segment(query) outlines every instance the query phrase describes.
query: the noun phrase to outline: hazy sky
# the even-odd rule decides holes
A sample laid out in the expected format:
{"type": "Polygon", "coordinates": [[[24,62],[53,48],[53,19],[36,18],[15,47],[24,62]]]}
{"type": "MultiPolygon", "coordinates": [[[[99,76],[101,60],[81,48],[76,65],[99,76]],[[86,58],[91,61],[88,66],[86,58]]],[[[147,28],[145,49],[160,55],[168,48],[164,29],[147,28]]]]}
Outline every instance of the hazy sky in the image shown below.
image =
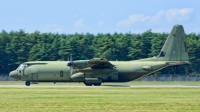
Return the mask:
{"type": "Polygon", "coordinates": [[[63,33],[67,34],[80,33],[90,33],[94,34],[101,33],[112,33],[116,32],[121,33],[141,33],[151,28],[153,32],[170,32],[170,31],[174,24],[182,24],[184,27],[186,33],[192,33],[190,32],[200,33],[200,0],[0,0],[0,31],[4,29],[9,32],[10,30],[18,31],[22,29],[30,33],[38,30],[41,32],[63,33]]]}

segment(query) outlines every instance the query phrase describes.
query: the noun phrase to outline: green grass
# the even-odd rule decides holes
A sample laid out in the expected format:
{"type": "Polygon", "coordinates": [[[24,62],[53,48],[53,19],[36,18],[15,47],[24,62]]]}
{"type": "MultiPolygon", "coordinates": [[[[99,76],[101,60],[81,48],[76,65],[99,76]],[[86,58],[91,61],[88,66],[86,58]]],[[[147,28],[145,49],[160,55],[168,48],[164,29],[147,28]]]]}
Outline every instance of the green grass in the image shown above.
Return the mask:
{"type": "Polygon", "coordinates": [[[200,88],[108,88],[90,87],[88,88],[0,88],[0,112],[60,112],[93,112],[127,112],[125,111],[131,112],[135,111],[158,112],[162,111],[169,112],[182,112],[180,111],[187,112],[193,111],[200,112],[200,88]]]}

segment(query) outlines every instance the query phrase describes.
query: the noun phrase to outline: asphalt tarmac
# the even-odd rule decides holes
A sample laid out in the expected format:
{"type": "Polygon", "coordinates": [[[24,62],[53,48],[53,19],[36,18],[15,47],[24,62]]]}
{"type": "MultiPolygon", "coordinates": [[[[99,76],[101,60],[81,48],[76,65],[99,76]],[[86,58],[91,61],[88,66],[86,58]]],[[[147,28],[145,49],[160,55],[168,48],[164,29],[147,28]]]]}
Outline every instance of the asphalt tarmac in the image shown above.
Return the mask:
{"type": "Polygon", "coordinates": [[[200,88],[200,85],[133,85],[123,84],[125,85],[121,84],[122,85],[118,84],[104,84],[100,86],[86,86],[82,84],[76,85],[78,84],[68,84],[70,85],[66,84],[31,84],[30,86],[20,85],[0,85],[0,88],[200,88]]]}

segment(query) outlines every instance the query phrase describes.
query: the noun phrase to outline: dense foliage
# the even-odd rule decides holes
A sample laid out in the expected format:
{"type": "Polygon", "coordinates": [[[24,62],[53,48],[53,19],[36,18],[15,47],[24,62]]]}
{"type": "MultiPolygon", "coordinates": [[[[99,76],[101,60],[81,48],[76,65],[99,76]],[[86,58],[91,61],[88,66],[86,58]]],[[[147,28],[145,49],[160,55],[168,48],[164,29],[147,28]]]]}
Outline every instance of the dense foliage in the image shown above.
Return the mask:
{"type": "MultiPolygon", "coordinates": [[[[133,60],[155,56],[157,56],[161,49],[168,35],[167,33],[154,33],[149,30],[143,33],[139,34],[134,34],[128,33],[124,34],[120,33],[108,34],[101,34],[94,35],[89,33],[85,34],[63,34],[41,33],[38,30],[33,33],[26,33],[24,30],[7,32],[3,30],[0,33],[0,74],[7,74],[11,70],[15,69],[18,64],[28,61],[33,61],[40,60],[45,61],[49,60],[53,61],[60,60],[68,60],[69,54],[72,54],[74,60],[79,60],[90,59],[94,57],[103,58],[110,60],[116,60],[121,61],[133,60]]],[[[191,34],[186,35],[187,39],[188,50],[191,63],[190,65],[177,66],[173,67],[168,67],[160,72],[167,74],[175,72],[179,74],[195,74],[200,73],[200,34],[195,34],[191,33],[191,34]]]]}

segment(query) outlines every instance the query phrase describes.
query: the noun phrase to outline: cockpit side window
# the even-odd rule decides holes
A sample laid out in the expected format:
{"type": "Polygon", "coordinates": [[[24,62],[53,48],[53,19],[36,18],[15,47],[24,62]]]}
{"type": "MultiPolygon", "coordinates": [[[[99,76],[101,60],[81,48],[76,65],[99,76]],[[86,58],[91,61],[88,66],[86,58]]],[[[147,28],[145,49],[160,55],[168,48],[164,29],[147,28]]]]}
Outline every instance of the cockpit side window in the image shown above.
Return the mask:
{"type": "Polygon", "coordinates": [[[19,69],[25,69],[27,66],[27,64],[23,63],[25,64],[20,64],[18,68],[19,69]]]}
{"type": "Polygon", "coordinates": [[[20,64],[17,69],[21,68],[21,64],[20,64]]]}

